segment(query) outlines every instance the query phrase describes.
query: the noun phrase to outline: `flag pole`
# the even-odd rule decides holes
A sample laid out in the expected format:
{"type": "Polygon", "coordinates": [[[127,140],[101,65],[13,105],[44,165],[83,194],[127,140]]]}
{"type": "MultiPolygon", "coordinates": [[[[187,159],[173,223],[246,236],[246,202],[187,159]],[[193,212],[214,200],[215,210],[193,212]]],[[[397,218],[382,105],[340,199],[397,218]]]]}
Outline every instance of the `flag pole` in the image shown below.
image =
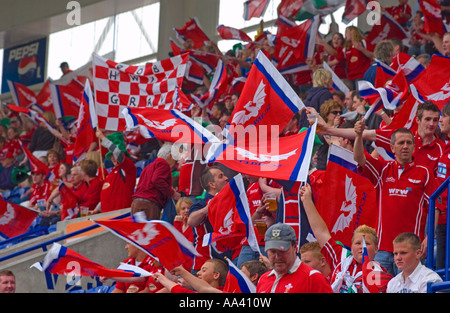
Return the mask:
{"type": "MultiPolygon", "coordinates": [[[[102,179],[103,180],[105,179],[104,172],[104,167],[102,155],[101,150],[101,141],[99,137],[97,136],[99,147],[98,152],[100,156],[100,161],[101,161],[100,163],[102,179]]],[[[95,134],[97,131],[97,127],[94,128],[95,134]]]]}

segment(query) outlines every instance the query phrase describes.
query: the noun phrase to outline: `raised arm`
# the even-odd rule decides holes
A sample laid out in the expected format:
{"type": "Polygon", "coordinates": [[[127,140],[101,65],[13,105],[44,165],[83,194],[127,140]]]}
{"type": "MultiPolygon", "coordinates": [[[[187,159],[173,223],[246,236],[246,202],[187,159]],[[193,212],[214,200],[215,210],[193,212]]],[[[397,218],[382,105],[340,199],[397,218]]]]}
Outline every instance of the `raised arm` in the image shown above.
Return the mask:
{"type": "Polygon", "coordinates": [[[360,120],[361,121],[356,122],[354,128],[355,136],[353,154],[354,152],[354,159],[358,164],[360,167],[364,168],[366,160],[366,158],[364,152],[363,139],[364,123],[364,119],[360,120]]]}
{"type": "Polygon", "coordinates": [[[305,211],[312,230],[317,240],[321,247],[322,247],[328,242],[331,237],[330,232],[325,222],[318,212],[314,203],[312,199],[312,193],[311,186],[306,183],[299,191],[299,195],[302,202],[304,206],[305,211]]]}

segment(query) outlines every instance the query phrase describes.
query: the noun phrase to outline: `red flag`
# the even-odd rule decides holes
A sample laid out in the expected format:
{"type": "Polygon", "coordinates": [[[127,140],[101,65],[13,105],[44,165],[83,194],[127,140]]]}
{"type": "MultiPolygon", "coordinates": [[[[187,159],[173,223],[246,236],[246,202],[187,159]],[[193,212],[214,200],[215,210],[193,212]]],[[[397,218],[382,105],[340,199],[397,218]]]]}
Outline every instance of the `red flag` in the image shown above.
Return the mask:
{"type": "Polygon", "coordinates": [[[424,29],[423,29],[425,33],[437,33],[441,36],[447,31],[443,23],[442,18],[441,6],[434,0],[421,0],[419,2],[420,8],[423,13],[424,21],[424,29]]]}
{"type": "Polygon", "coordinates": [[[330,147],[330,156],[323,183],[317,203],[317,209],[327,225],[332,237],[341,242],[347,246],[351,246],[351,240],[354,230],[359,226],[364,224],[369,226],[374,227],[376,220],[376,194],[372,183],[366,178],[357,173],[357,167],[356,163],[353,159],[353,153],[341,147],[334,145],[330,147]],[[325,197],[322,195],[333,195],[333,197],[325,197]]]}
{"type": "Polygon", "coordinates": [[[299,25],[289,28],[281,34],[277,36],[273,58],[273,59],[277,64],[277,69],[283,74],[293,73],[309,69],[309,66],[305,63],[307,58],[312,58],[314,53],[315,44],[320,18],[314,17],[299,25]]]}
{"type": "Polygon", "coordinates": [[[252,40],[246,33],[239,29],[233,27],[225,26],[221,24],[216,28],[219,34],[222,39],[228,39],[244,41],[250,42],[252,40]]]}
{"type": "Polygon", "coordinates": [[[256,293],[256,287],[244,273],[233,264],[234,263],[227,258],[226,259],[229,265],[229,269],[223,291],[225,293],[256,293]]]}
{"type": "Polygon", "coordinates": [[[57,85],[50,82],[50,87],[55,115],[56,118],[60,118],[64,116],[70,116],[77,117],[79,113],[82,90],[77,89],[70,85],[57,85]]]}
{"type": "Polygon", "coordinates": [[[174,56],[179,55],[180,55],[182,50],[184,50],[171,38],[169,38],[169,42],[174,56]]]}
{"type": "Polygon", "coordinates": [[[90,87],[89,81],[87,81],[83,94],[81,98],[81,103],[78,118],[77,136],[74,144],[73,157],[73,163],[77,162],[76,161],[84,159],[87,152],[91,143],[96,139],[94,130],[97,126],[96,114],[94,110],[94,102],[92,94],[90,87]]]}
{"type": "Polygon", "coordinates": [[[61,220],[68,220],[77,217],[77,215],[79,211],[78,204],[79,200],[78,199],[72,190],[62,182],[61,182],[58,188],[61,196],[61,202],[63,206],[62,210],[61,211],[61,220]]]}
{"type": "Polygon", "coordinates": [[[24,233],[28,230],[32,223],[38,215],[38,212],[29,208],[25,207],[12,203],[0,199],[0,237],[5,238],[3,239],[15,237],[24,233]]]}
{"type": "Polygon", "coordinates": [[[220,59],[219,61],[211,83],[209,90],[199,98],[198,98],[193,95],[191,95],[199,105],[202,108],[207,107],[212,110],[212,106],[219,101],[220,97],[227,92],[228,88],[228,80],[226,68],[222,61],[220,59]]]}
{"type": "Polygon", "coordinates": [[[41,171],[46,173],[46,176],[50,171],[50,170],[47,165],[40,160],[36,157],[25,147],[21,141],[19,141],[22,148],[30,164],[31,170],[31,172],[36,172],[41,171]]]}
{"type": "Polygon", "coordinates": [[[284,78],[262,52],[259,52],[253,64],[241,94],[234,110],[229,120],[230,125],[229,132],[234,134],[238,126],[248,130],[253,129],[258,133],[264,127],[266,137],[278,136],[279,134],[296,113],[305,106],[301,100],[284,78]],[[277,132],[272,134],[272,125],[279,128],[277,132]]]}
{"type": "Polygon", "coordinates": [[[204,32],[199,24],[197,18],[193,18],[185,24],[183,28],[178,29],[174,28],[177,37],[180,41],[184,43],[187,39],[191,39],[194,44],[193,49],[198,49],[206,45],[210,40],[204,32]]]}
{"type": "Polygon", "coordinates": [[[11,94],[12,97],[16,105],[19,106],[27,108],[34,104],[38,103],[37,102],[36,94],[32,90],[25,86],[19,83],[8,80],[7,83],[8,83],[11,94]]]}
{"type": "Polygon", "coordinates": [[[266,10],[269,3],[269,0],[248,0],[244,2],[244,11],[243,16],[244,20],[249,20],[254,17],[259,17],[263,16],[266,10]]]}
{"type": "Polygon", "coordinates": [[[40,91],[37,95],[37,101],[38,111],[42,111],[41,113],[48,111],[55,113],[54,110],[53,105],[53,101],[51,93],[50,85],[51,81],[47,80],[40,91]]]}
{"type": "Polygon", "coordinates": [[[315,124],[307,130],[296,135],[280,137],[266,138],[261,135],[259,140],[251,140],[248,142],[241,140],[233,144],[226,145],[223,152],[219,149],[215,150],[211,148],[211,155],[217,155],[216,159],[212,158],[208,155],[207,159],[211,161],[214,160],[221,163],[230,168],[242,173],[254,176],[291,181],[307,181],[315,133],[315,124]]]}
{"type": "Polygon", "coordinates": [[[450,71],[450,58],[434,54],[428,67],[424,70],[421,73],[412,84],[416,87],[420,99],[424,101],[431,101],[441,109],[450,99],[450,79],[449,75],[450,71]]]}
{"type": "Polygon", "coordinates": [[[163,141],[173,142],[194,143],[218,143],[219,139],[216,137],[208,130],[201,125],[179,111],[173,110],[168,110],[152,108],[126,108],[123,112],[130,130],[140,125],[144,126],[148,130],[148,138],[155,137],[163,141]]]}
{"type": "Polygon", "coordinates": [[[132,217],[116,220],[93,220],[98,224],[106,228],[125,240],[132,243],[141,249],[145,251],[155,258],[159,260],[160,264],[167,269],[170,270],[192,259],[194,255],[198,255],[193,246],[184,236],[169,223],[159,220],[145,220],[144,215],[139,212],[132,217]]]}
{"type": "Polygon", "coordinates": [[[362,13],[366,11],[367,0],[346,0],[344,13],[343,14],[342,18],[343,22],[347,24],[357,17],[361,15],[362,13]]]}
{"type": "Polygon", "coordinates": [[[374,25],[365,40],[367,44],[367,48],[369,51],[373,51],[377,43],[383,40],[391,38],[396,38],[402,40],[409,37],[409,35],[401,25],[390,15],[386,12],[382,12],[379,23],[374,25]]]}
{"type": "Polygon", "coordinates": [[[282,0],[280,4],[277,9],[278,13],[278,16],[282,16],[290,18],[295,18],[300,10],[305,1],[306,0],[282,0]]]}
{"type": "Polygon", "coordinates": [[[36,263],[32,265],[42,271],[47,271],[54,274],[65,275],[70,275],[96,277],[110,277],[108,278],[117,277],[147,277],[152,274],[141,268],[127,264],[121,264],[118,269],[109,269],[79,254],[72,250],[57,243],[54,243],[50,250],[47,253],[42,264],[36,263]]]}
{"type": "Polygon", "coordinates": [[[241,173],[230,179],[228,184],[217,194],[212,198],[208,204],[208,219],[212,226],[213,232],[205,235],[203,239],[203,246],[214,244],[217,251],[222,252],[229,250],[235,250],[239,247],[242,240],[246,237],[252,250],[258,252],[259,250],[258,242],[255,234],[255,230],[251,221],[250,211],[243,181],[241,173]]]}

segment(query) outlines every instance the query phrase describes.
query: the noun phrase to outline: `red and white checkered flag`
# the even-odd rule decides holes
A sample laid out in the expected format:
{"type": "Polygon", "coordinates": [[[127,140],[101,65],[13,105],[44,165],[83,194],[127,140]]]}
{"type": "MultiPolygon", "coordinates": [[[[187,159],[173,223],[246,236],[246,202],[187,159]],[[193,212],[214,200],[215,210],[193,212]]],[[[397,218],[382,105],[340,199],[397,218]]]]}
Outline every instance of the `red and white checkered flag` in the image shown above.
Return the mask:
{"type": "Polygon", "coordinates": [[[179,100],[179,90],[182,84],[188,58],[188,54],[184,54],[160,61],[139,66],[135,66],[118,63],[104,58],[94,53],[93,57],[94,81],[96,110],[98,118],[98,127],[102,129],[116,131],[126,131],[126,125],[125,118],[121,113],[124,108],[129,107],[153,107],[163,109],[179,109],[178,98],[179,100]]]}

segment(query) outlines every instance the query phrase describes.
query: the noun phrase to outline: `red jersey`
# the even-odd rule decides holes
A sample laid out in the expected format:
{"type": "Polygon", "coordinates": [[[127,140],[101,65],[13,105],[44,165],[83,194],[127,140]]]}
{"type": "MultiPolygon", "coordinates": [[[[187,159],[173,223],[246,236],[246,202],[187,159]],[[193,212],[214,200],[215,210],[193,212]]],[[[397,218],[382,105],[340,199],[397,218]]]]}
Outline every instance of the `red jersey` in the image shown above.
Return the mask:
{"type": "Polygon", "coordinates": [[[330,284],[322,273],[301,262],[298,257],[289,272],[280,277],[279,277],[274,270],[264,273],[259,280],[257,286],[256,293],[333,293],[330,284]]]}
{"type": "MultiPolygon", "coordinates": [[[[193,243],[194,241],[194,235],[192,227],[187,227],[183,232],[183,222],[178,221],[174,221],[173,225],[179,232],[183,234],[185,238],[189,240],[189,242],[193,243]]],[[[183,263],[183,267],[187,270],[190,271],[192,267],[193,263],[193,260],[183,263]]]]}
{"type": "MultiPolygon", "coordinates": [[[[365,73],[371,64],[371,59],[367,57],[364,53],[352,46],[350,49],[344,49],[345,56],[347,67],[347,78],[350,80],[354,80],[359,78],[362,79],[365,73]]],[[[364,39],[361,43],[367,49],[366,41],[365,43],[364,39]]]]}
{"type": "Polygon", "coordinates": [[[38,205],[39,206],[43,206],[44,204],[47,200],[51,193],[52,189],[51,183],[46,180],[45,179],[43,183],[40,187],[35,184],[32,185],[32,190],[33,190],[30,196],[29,205],[32,206],[38,205]]]}
{"type": "Polygon", "coordinates": [[[329,55],[328,62],[336,60],[339,62],[335,65],[331,66],[332,69],[339,78],[344,79],[342,78],[347,78],[346,65],[346,61],[345,57],[344,48],[341,46],[334,49],[338,52],[338,56],[333,56],[329,55]]]}
{"type": "Polygon", "coordinates": [[[89,210],[94,210],[99,202],[100,202],[100,196],[102,189],[103,182],[99,177],[95,177],[88,183],[88,187],[84,196],[83,199],[84,200],[82,205],[85,206],[89,207],[89,210]]]}
{"type": "Polygon", "coordinates": [[[104,180],[100,196],[101,208],[102,213],[131,207],[133,191],[136,184],[137,170],[132,160],[127,157],[125,157],[123,162],[114,167],[104,180]]]}
{"type": "Polygon", "coordinates": [[[378,195],[377,199],[378,203],[377,234],[379,239],[378,246],[380,250],[392,252],[393,248],[392,242],[397,235],[403,232],[411,232],[417,234],[423,241],[428,208],[427,204],[429,197],[436,189],[436,182],[433,173],[425,166],[419,165],[414,161],[402,166],[396,160],[388,162],[382,159],[376,159],[366,152],[366,163],[364,168],[362,174],[369,178],[377,190],[378,195]]]}
{"type": "MultiPolygon", "coordinates": [[[[437,137],[434,141],[429,144],[423,145],[422,143],[422,139],[416,132],[414,139],[415,144],[414,159],[417,164],[426,166],[432,170],[434,174],[437,169],[438,161],[442,154],[444,150],[445,143],[437,137]]],[[[386,129],[382,130],[380,129],[375,130],[376,134],[376,139],[375,143],[376,145],[385,149],[388,151],[391,151],[390,144],[390,139],[392,134],[394,130],[386,129]]]]}

